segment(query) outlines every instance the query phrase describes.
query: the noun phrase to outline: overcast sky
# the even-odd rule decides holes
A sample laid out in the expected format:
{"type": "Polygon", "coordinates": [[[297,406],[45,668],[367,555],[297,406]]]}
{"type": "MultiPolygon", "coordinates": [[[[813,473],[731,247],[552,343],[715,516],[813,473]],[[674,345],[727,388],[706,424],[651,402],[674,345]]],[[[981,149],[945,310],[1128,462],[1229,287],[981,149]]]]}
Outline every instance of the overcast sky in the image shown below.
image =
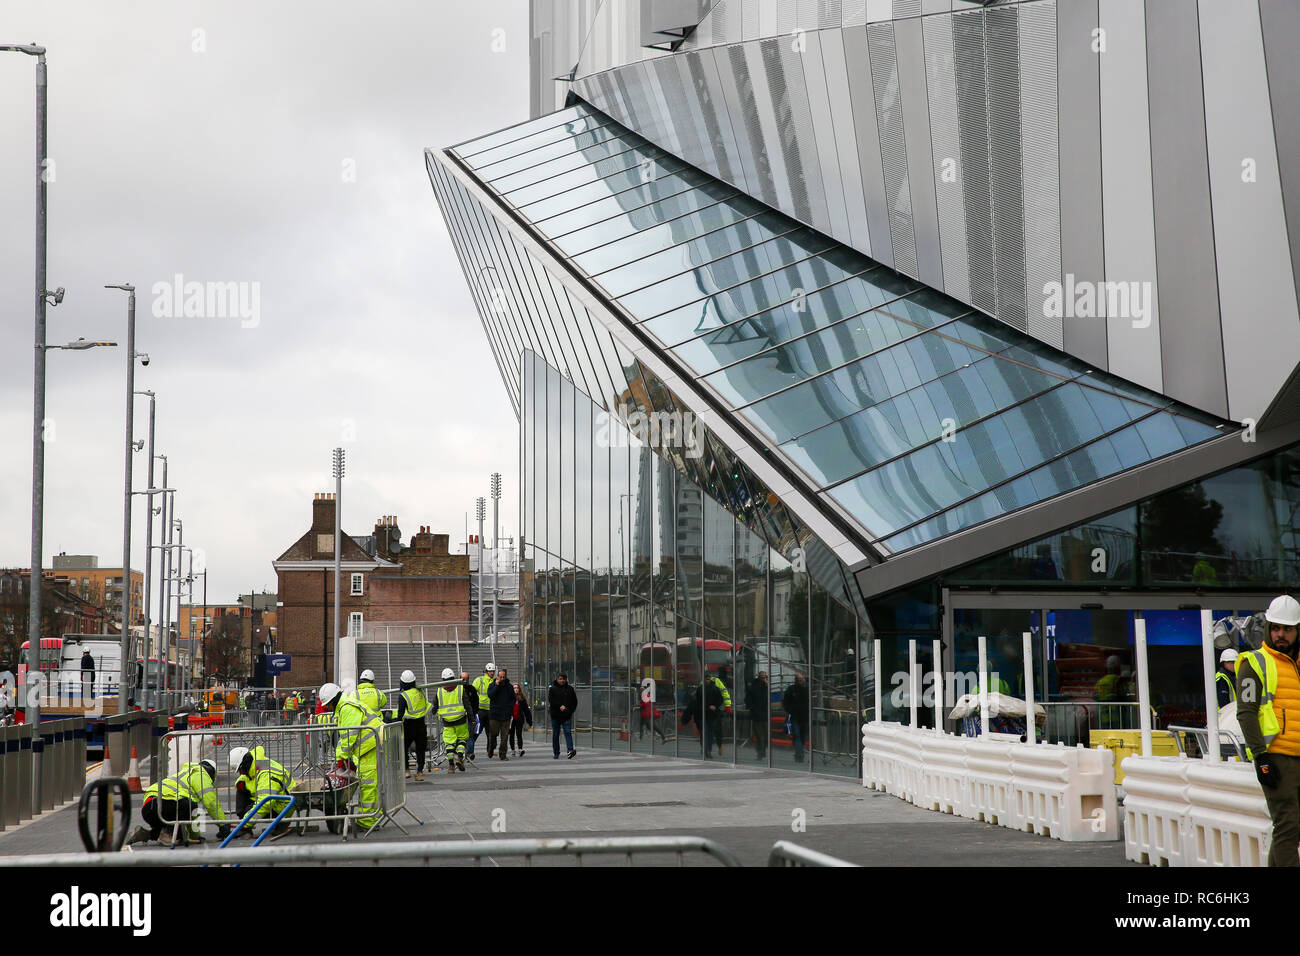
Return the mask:
{"type": "MultiPolygon", "coordinates": [[[[502,528],[517,529],[517,426],[428,181],[422,154],[527,119],[528,18],[525,0],[407,2],[104,0],[0,0],[0,42],[39,42],[49,50],[49,285],[67,287],[66,300],[47,314],[51,344],[84,337],[125,342],[126,295],[102,285],[132,282],[137,288],[137,349],[152,356],[135,385],[158,393],[156,451],[167,455],[186,544],[206,549],[210,601],[232,601],[238,593],[277,586],[270,562],[309,528],[313,492],[331,490],[330,449],[347,448],[343,514],[347,533],[368,534],[378,515],[397,514],[405,540],[422,524],[463,541],[465,515],[495,469],[505,476],[502,528]],[[246,297],[259,295],[255,319],[156,317],[153,287],[180,274],[186,282],[239,282],[246,297]]],[[[30,565],[34,190],[34,58],[3,52],[0,56],[0,534],[0,567],[30,565]]],[[[60,552],[97,554],[103,567],[121,563],[125,354],[119,349],[48,352],[47,414],[54,427],[46,448],[44,564],[60,552]]],[[[144,521],[137,497],[132,566],[144,568],[144,521]]],[[[148,400],[136,407],[136,437],[147,436],[148,400]]],[[[136,489],[145,487],[145,452],[136,456],[136,489]]]]}

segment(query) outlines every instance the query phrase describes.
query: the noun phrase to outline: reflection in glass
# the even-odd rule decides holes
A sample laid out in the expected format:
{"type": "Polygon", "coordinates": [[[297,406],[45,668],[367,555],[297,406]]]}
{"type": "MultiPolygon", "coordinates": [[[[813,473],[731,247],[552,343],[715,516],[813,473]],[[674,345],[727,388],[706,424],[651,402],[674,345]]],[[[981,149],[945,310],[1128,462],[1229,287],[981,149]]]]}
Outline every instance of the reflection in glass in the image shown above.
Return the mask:
{"type": "Polygon", "coordinates": [[[769,553],[770,571],[771,620],[772,624],[769,646],[772,686],[780,693],[782,725],[774,730],[772,738],[772,765],[793,769],[804,769],[809,766],[806,755],[811,719],[811,700],[808,679],[809,575],[797,570],[778,552],[772,549],[769,553]]]}

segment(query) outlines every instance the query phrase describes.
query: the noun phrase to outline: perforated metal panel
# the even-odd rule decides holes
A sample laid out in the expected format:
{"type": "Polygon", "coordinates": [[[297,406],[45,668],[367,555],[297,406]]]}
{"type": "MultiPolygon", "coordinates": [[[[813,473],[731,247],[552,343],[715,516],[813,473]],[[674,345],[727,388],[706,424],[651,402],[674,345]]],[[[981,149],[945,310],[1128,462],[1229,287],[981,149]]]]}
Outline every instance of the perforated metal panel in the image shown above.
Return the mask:
{"type": "Polygon", "coordinates": [[[996,270],[997,317],[1017,329],[1026,330],[1023,173],[1021,163],[1021,140],[1018,11],[1013,7],[991,8],[986,14],[985,31],[989,120],[990,185],[996,270]]]}
{"type": "Polygon", "coordinates": [[[839,28],[842,24],[842,7],[841,0],[817,0],[818,8],[818,24],[821,29],[839,28]]]}
{"type": "Polygon", "coordinates": [[[799,152],[806,173],[809,208],[808,218],[798,217],[819,229],[842,240],[848,240],[848,220],[844,207],[843,190],[835,148],[835,131],[831,120],[821,48],[822,32],[814,30],[803,36],[803,53],[792,52],[790,43],[778,39],[778,48],[782,50],[783,71],[787,82],[795,132],[794,142],[790,145],[799,152]]]}
{"type": "Polygon", "coordinates": [[[957,97],[953,48],[953,18],[939,16],[924,18],[923,27],[932,146],[945,289],[956,298],[967,300],[970,292],[964,200],[960,159],[961,149],[958,132],[957,97]]]}
{"type": "Polygon", "coordinates": [[[776,32],[782,35],[788,35],[802,25],[799,20],[799,0],[776,0],[776,32]]]}
{"type": "Polygon", "coordinates": [[[758,39],[760,35],[760,22],[758,4],[750,0],[741,4],[742,16],[742,39],[747,40],[758,39]]]}
{"type": "Polygon", "coordinates": [[[867,0],[843,0],[842,9],[843,26],[857,26],[866,24],[867,10],[867,0]]]}
{"type": "Polygon", "coordinates": [[[987,87],[984,44],[984,17],[982,11],[955,15],[952,19],[957,93],[958,123],[968,256],[969,293],[971,304],[990,314],[996,314],[997,304],[990,190],[987,87]]]}
{"type": "Polygon", "coordinates": [[[890,232],[895,268],[908,275],[916,276],[916,257],[907,166],[907,156],[892,23],[870,24],[867,29],[871,68],[881,144],[882,160],[890,224],[890,232]]]}
{"type": "Polygon", "coordinates": [[[750,72],[743,47],[738,45],[726,48],[727,60],[739,99],[738,109],[732,108],[733,123],[746,172],[747,192],[776,205],[776,196],[768,166],[750,72]]]}
{"type": "Polygon", "coordinates": [[[1027,330],[1036,337],[1059,348],[1064,344],[1063,318],[1044,316],[1045,284],[1061,281],[1061,262],[1056,45],[1056,2],[1026,4],[1019,8],[1023,185],[1025,242],[1027,330]]]}
{"type": "Polygon", "coordinates": [[[921,0],[894,0],[893,7],[893,17],[896,19],[908,18],[920,16],[922,11],[921,4],[921,0]]]}

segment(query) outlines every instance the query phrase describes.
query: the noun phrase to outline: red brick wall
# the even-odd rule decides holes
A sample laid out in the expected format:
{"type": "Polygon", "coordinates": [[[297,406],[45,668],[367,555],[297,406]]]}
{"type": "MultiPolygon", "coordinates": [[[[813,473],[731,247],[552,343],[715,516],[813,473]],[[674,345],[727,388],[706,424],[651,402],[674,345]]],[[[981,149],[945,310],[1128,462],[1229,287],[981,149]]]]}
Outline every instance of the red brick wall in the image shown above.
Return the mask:
{"type": "Polygon", "coordinates": [[[367,622],[466,622],[469,617],[469,582],[467,578],[432,578],[409,576],[373,576],[368,579],[369,607],[367,622]]]}
{"type": "MultiPolygon", "coordinates": [[[[317,571],[278,571],[278,600],[284,602],[278,613],[277,647],[280,652],[294,655],[293,670],[286,677],[294,687],[322,683],[326,678],[326,661],[322,654],[324,647],[330,656],[328,669],[332,678],[333,630],[333,569],[326,569],[324,573],[317,571]]],[[[359,610],[369,619],[368,596],[354,597],[349,594],[351,574],[343,573],[340,632],[346,635],[349,612],[359,610]]]]}

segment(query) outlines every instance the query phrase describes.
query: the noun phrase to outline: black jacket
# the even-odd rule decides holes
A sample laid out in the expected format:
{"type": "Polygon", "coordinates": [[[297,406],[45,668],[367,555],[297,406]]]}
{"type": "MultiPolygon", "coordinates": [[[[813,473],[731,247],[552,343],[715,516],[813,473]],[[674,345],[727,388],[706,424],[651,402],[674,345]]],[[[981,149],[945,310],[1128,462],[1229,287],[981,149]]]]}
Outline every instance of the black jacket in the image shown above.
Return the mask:
{"type": "Polygon", "coordinates": [[[764,720],[768,718],[770,710],[770,684],[756,679],[748,685],[746,701],[752,718],[756,720],[764,720]]]}
{"type": "Polygon", "coordinates": [[[465,690],[464,698],[467,713],[473,715],[478,713],[480,704],[477,690],[470,681],[465,681],[461,683],[465,690]]]}
{"type": "Polygon", "coordinates": [[[807,727],[808,715],[808,692],[805,684],[792,683],[785,690],[782,701],[785,712],[802,728],[807,727]]]}
{"type": "Polygon", "coordinates": [[[526,723],[529,727],[533,727],[533,718],[532,711],[527,700],[526,695],[521,695],[517,698],[520,709],[520,715],[518,719],[523,723],[526,723]]]}
{"type": "Polygon", "coordinates": [[[686,711],[682,717],[683,726],[693,721],[700,725],[701,716],[710,721],[718,719],[724,712],[724,699],[717,685],[711,678],[698,686],[686,711]],[[707,709],[713,707],[712,712],[707,709]]]}
{"type": "Polygon", "coordinates": [[[502,683],[493,682],[488,689],[490,719],[508,721],[512,719],[513,713],[513,706],[516,695],[512,684],[508,682],[502,683]]]}
{"type": "Polygon", "coordinates": [[[549,712],[552,720],[564,722],[572,719],[578,704],[576,693],[568,683],[562,686],[557,683],[553,683],[548,691],[549,712]],[[567,708],[563,713],[559,710],[562,705],[567,708]]]}

